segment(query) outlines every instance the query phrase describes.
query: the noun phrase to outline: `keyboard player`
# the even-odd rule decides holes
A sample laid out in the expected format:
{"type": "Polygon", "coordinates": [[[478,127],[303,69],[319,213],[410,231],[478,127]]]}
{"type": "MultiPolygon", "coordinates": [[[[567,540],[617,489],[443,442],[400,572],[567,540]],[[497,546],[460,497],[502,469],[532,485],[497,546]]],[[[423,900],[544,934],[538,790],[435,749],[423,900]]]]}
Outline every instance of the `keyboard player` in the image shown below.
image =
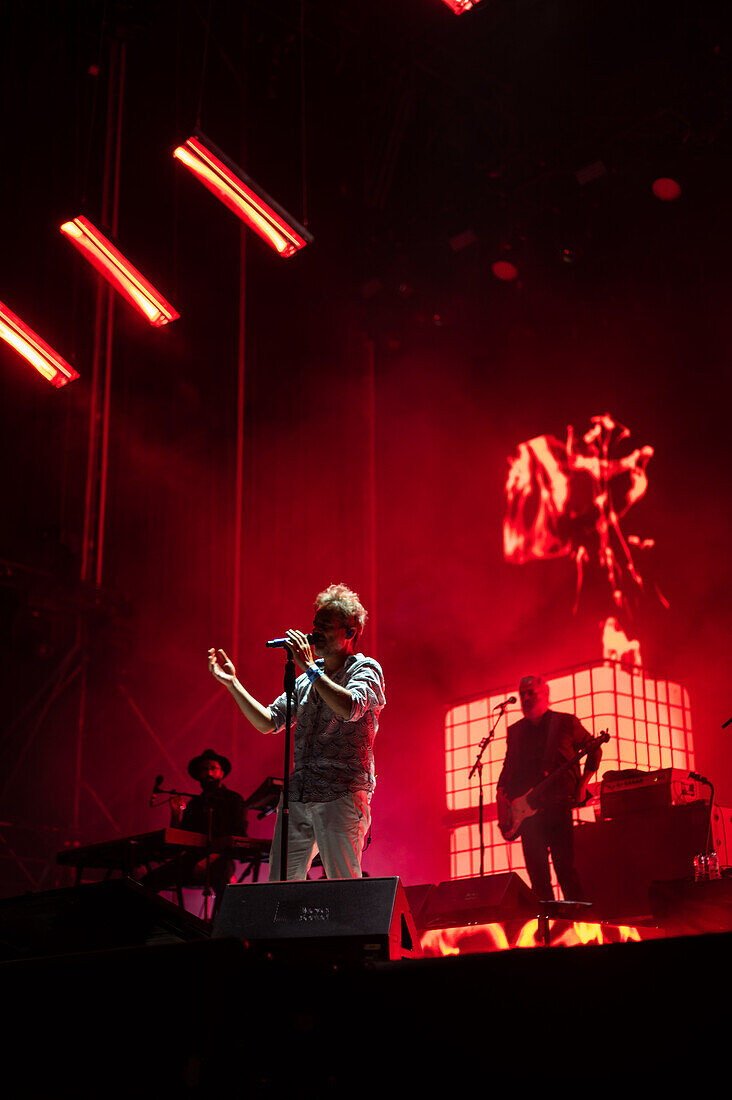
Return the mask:
{"type": "MultiPolygon", "coordinates": [[[[231,769],[230,760],[211,749],[207,749],[188,763],[188,774],[201,785],[201,793],[189,798],[174,794],[170,796],[170,826],[203,834],[215,841],[217,837],[246,835],[245,801],[240,794],[228,788],[223,781],[231,769]]],[[[205,886],[207,881],[215,897],[214,912],[226,886],[233,879],[234,861],[221,853],[210,854],[209,864],[198,849],[194,852],[186,852],[148,872],[142,880],[143,885],[156,893],[181,887],[205,886]]]]}

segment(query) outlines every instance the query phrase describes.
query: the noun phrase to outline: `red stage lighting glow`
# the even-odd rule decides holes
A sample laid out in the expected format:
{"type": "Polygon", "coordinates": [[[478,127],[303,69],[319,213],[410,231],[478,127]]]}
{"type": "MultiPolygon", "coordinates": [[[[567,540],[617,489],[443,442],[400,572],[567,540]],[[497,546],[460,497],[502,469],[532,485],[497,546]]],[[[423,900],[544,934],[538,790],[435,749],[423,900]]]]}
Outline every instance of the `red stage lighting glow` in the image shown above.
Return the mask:
{"type": "Polygon", "coordinates": [[[72,367],[23,321],[0,301],[0,336],[45,378],[58,388],[79,377],[78,372],[72,367]]]}
{"type": "Polygon", "coordinates": [[[654,194],[659,200],[667,202],[677,200],[681,195],[681,188],[677,181],[671,178],[665,177],[657,178],[653,183],[652,188],[654,194]]]}
{"type": "Polygon", "coordinates": [[[249,177],[201,134],[197,134],[175,149],[173,155],[198,178],[203,185],[284,258],[291,256],[313,240],[312,235],[270,197],[249,177]]]}
{"type": "Polygon", "coordinates": [[[491,269],[494,275],[499,279],[503,281],[511,281],[517,279],[518,275],[518,270],[514,264],[508,261],[496,261],[491,265],[491,269]]]}
{"type": "Polygon", "coordinates": [[[153,286],[97,228],[85,216],[81,216],[62,224],[60,230],[110,284],[124,296],[153,326],[160,327],[178,318],[179,314],[159,293],[153,286]]]}
{"type": "MultiPolygon", "coordinates": [[[[538,919],[531,919],[516,929],[516,923],[490,923],[425,931],[419,936],[424,957],[432,957],[487,953],[518,948],[534,948],[544,946],[538,919]]],[[[638,928],[625,925],[607,925],[551,920],[549,924],[550,947],[577,947],[590,944],[623,943],[642,940],[638,928]]]]}
{"type": "Polygon", "coordinates": [[[474,7],[481,0],[442,0],[455,14],[460,15],[474,7]]]}

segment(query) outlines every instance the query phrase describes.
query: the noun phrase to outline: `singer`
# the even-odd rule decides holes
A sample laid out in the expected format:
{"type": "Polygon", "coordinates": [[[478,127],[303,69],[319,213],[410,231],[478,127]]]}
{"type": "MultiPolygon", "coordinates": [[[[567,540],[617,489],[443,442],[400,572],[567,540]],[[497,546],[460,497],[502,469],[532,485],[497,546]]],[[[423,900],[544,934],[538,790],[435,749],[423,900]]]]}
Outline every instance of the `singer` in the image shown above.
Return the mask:
{"type": "MultiPolygon", "coordinates": [[[[375,785],[373,746],[385,700],[384,675],[378,662],[355,650],[368,616],[357,594],[343,584],[333,584],[316,596],[312,643],[300,630],[288,630],[286,636],[296,664],[302,671],[296,682],[293,701],[294,763],[290,783],[287,879],[305,879],[317,851],[320,855],[327,878],[361,878],[361,860],[371,821],[370,805],[375,785]]],[[[210,648],[208,655],[209,672],[227,688],[245,717],[262,734],[282,732],[286,718],[286,697],[284,693],[267,707],[258,702],[238,680],[234,665],[222,650],[210,648]]],[[[269,879],[275,882],[283,877],[280,864],[282,813],[278,813],[271,853],[269,879]]]]}
{"type": "MultiPolygon", "coordinates": [[[[510,814],[510,804],[562,766],[590,736],[574,715],[549,710],[549,687],[541,677],[526,676],[520,681],[519,694],[524,718],[510,726],[507,732],[507,752],[497,786],[499,823],[510,814]]],[[[540,900],[553,900],[553,894],[549,866],[549,852],[565,901],[586,901],[574,864],[572,808],[580,803],[589,779],[599,767],[602,750],[598,747],[586,756],[582,772],[578,763],[559,773],[538,802],[538,812],[524,821],[521,830],[523,851],[532,888],[540,900]]]]}

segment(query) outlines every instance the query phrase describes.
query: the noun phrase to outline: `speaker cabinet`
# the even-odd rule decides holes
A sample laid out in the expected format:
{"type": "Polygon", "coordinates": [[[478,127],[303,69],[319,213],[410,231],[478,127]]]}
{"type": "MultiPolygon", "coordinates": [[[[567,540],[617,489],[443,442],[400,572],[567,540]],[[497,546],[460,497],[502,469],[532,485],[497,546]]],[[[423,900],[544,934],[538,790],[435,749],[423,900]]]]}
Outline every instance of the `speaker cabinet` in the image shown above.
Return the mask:
{"type": "Polygon", "coordinates": [[[280,956],[323,958],[360,962],[420,957],[421,950],[404,889],[398,878],[364,878],[343,880],[320,880],[229,885],[226,889],[213,931],[213,938],[235,937],[245,939],[250,946],[280,956]]]}
{"type": "Polygon", "coordinates": [[[444,881],[434,888],[420,914],[420,929],[432,929],[462,926],[481,923],[500,922],[516,919],[529,919],[537,915],[537,904],[533,892],[515,872],[507,872],[494,875],[444,881]]]}
{"type": "Polygon", "coordinates": [[[0,961],[136,946],[179,942],[208,938],[207,927],[195,917],[171,903],[147,891],[138,882],[122,878],[0,900],[0,961]]]}
{"type": "Polygon", "coordinates": [[[694,855],[705,849],[710,817],[710,806],[700,801],[686,805],[666,807],[614,820],[579,825],[574,829],[575,863],[584,891],[594,904],[596,913],[603,919],[620,920],[629,923],[652,915],[649,894],[650,883],[683,879],[692,873],[694,855]]]}

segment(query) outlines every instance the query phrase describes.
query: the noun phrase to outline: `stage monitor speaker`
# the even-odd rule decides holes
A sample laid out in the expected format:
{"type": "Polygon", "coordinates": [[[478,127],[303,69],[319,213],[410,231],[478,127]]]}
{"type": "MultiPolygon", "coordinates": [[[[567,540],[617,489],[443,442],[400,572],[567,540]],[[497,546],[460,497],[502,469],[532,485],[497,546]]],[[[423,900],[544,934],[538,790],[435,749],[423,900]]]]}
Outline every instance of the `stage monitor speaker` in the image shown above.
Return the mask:
{"type": "Polygon", "coordinates": [[[444,881],[437,886],[430,896],[421,914],[420,925],[422,929],[446,928],[519,919],[525,920],[538,915],[537,901],[532,891],[518,874],[511,872],[499,874],[444,881]]]}
{"type": "Polygon", "coordinates": [[[147,891],[138,882],[123,878],[43,892],[32,893],[0,900],[0,961],[36,958],[57,955],[209,938],[206,926],[195,917],[171,903],[147,891]]]}
{"type": "Polygon", "coordinates": [[[213,931],[214,938],[235,937],[245,939],[250,946],[278,955],[361,962],[380,961],[420,957],[421,949],[403,886],[398,878],[363,878],[359,879],[297,881],[230,885],[226,889],[213,931]]]}

